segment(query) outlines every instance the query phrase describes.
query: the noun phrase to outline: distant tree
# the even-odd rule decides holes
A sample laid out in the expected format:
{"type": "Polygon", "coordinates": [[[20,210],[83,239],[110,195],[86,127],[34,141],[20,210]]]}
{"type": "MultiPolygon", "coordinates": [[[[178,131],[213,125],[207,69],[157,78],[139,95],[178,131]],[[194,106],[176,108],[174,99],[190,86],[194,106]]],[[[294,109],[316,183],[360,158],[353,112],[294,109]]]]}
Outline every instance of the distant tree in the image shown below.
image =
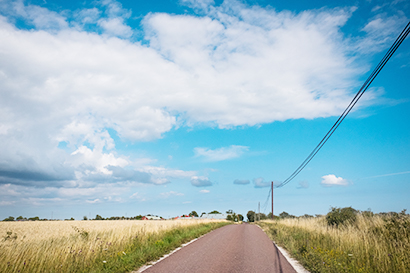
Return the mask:
{"type": "Polygon", "coordinates": [[[136,220],[140,220],[144,217],[141,215],[139,215],[135,217],[136,220]]]}
{"type": "Polygon", "coordinates": [[[233,221],[233,218],[231,214],[228,214],[226,220],[231,221],[233,221]]]}
{"type": "Polygon", "coordinates": [[[264,220],[268,219],[267,215],[263,213],[259,213],[257,214],[258,220],[264,220]]]}
{"type": "Polygon", "coordinates": [[[221,213],[215,210],[209,213],[210,214],[221,214],[221,213]]]}
{"type": "Polygon", "coordinates": [[[95,220],[104,220],[104,218],[97,214],[95,218],[95,220]]]}
{"type": "Polygon", "coordinates": [[[83,216],[83,220],[88,220],[88,217],[87,216],[83,216]]]}
{"type": "Polygon", "coordinates": [[[70,219],[71,220],[75,220],[72,216],[70,219]]]}
{"type": "Polygon", "coordinates": [[[238,217],[239,221],[243,221],[244,220],[244,216],[240,214],[238,214],[238,217]]]}
{"type": "Polygon", "coordinates": [[[247,216],[248,222],[254,222],[255,220],[255,212],[253,211],[248,211],[247,216]]]}
{"type": "Polygon", "coordinates": [[[13,216],[9,216],[9,217],[4,219],[3,221],[14,221],[15,218],[13,216]]]}
{"type": "Polygon", "coordinates": [[[202,212],[201,214],[201,218],[205,213],[206,215],[206,212],[202,212]]]}
{"type": "Polygon", "coordinates": [[[23,220],[24,219],[23,216],[20,216],[15,219],[17,220],[23,220]]]}
{"type": "Polygon", "coordinates": [[[28,220],[33,221],[39,221],[40,220],[38,216],[34,217],[28,218],[28,220]]]}
{"type": "Polygon", "coordinates": [[[189,215],[189,216],[194,217],[198,217],[198,215],[196,211],[192,211],[189,215]]]}
{"type": "Polygon", "coordinates": [[[233,214],[234,213],[232,209],[229,210],[225,212],[228,214],[233,214]]]}
{"type": "MultiPolygon", "coordinates": [[[[272,214],[271,211],[267,216],[268,219],[272,219],[272,214]]],[[[280,217],[279,217],[275,215],[274,214],[274,218],[273,219],[276,220],[280,219],[280,217]]]]}
{"type": "Polygon", "coordinates": [[[290,215],[290,214],[284,211],[283,212],[279,214],[279,217],[282,219],[291,218],[295,218],[295,217],[294,215],[290,215]]]}

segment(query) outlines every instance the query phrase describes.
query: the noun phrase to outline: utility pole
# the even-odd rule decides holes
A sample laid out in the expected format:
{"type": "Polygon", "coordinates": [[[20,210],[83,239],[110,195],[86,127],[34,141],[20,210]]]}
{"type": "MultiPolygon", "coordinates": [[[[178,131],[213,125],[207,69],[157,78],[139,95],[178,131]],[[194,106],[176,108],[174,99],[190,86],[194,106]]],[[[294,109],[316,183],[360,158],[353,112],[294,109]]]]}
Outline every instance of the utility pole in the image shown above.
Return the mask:
{"type": "Polygon", "coordinates": [[[272,193],[271,202],[271,207],[272,217],[272,221],[274,218],[274,214],[273,199],[273,180],[271,183],[271,195],[272,193]]]}
{"type": "Polygon", "coordinates": [[[260,201],[258,204],[258,221],[260,221],[260,201]]]}

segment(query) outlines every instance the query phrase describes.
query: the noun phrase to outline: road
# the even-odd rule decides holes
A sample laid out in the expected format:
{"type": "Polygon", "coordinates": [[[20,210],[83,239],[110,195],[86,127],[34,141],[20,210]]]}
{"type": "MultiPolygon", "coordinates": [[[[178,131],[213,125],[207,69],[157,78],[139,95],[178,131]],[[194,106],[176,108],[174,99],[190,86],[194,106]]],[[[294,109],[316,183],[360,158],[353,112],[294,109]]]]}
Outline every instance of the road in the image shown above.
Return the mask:
{"type": "Polygon", "coordinates": [[[194,242],[188,245],[166,258],[145,270],[144,273],[200,273],[233,272],[237,273],[244,272],[254,273],[259,272],[269,272],[292,273],[296,272],[264,232],[258,226],[247,224],[242,224],[238,225],[228,225],[213,231],[194,242]]]}

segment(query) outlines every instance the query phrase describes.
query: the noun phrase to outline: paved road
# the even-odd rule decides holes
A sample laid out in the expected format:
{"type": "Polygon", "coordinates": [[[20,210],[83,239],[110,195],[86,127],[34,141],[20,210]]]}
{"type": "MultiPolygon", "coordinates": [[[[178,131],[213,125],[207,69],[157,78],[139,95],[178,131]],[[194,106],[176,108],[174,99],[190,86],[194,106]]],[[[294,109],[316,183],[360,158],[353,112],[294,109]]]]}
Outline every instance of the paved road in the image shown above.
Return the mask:
{"type": "Polygon", "coordinates": [[[237,273],[246,272],[252,273],[263,272],[293,273],[296,272],[293,268],[282,255],[264,232],[258,226],[247,224],[229,225],[215,230],[183,248],[170,256],[144,271],[144,273],[200,273],[233,272],[237,273]]]}

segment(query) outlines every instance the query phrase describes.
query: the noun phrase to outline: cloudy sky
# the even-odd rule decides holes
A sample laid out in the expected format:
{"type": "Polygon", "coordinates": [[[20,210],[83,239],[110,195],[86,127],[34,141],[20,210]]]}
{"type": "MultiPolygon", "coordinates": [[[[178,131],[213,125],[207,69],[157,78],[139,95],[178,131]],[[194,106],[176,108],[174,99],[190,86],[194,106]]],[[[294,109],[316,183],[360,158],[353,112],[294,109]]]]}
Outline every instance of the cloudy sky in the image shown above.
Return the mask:
{"type": "MultiPolygon", "coordinates": [[[[102,216],[132,216],[149,213],[169,217],[192,211],[203,212],[232,210],[244,214],[261,204],[263,213],[270,212],[266,205],[270,182],[280,183],[294,171],[327,132],[409,20],[410,5],[409,1],[327,1],[209,0],[117,1],[113,0],[78,1],[47,0],[0,0],[0,218],[20,216],[63,219],[102,216]]],[[[352,112],[312,162],[289,184],[275,190],[275,214],[285,211],[297,215],[326,213],[331,206],[351,206],[362,211],[371,208],[374,212],[410,210],[410,45],[407,38],[352,112]]]]}

